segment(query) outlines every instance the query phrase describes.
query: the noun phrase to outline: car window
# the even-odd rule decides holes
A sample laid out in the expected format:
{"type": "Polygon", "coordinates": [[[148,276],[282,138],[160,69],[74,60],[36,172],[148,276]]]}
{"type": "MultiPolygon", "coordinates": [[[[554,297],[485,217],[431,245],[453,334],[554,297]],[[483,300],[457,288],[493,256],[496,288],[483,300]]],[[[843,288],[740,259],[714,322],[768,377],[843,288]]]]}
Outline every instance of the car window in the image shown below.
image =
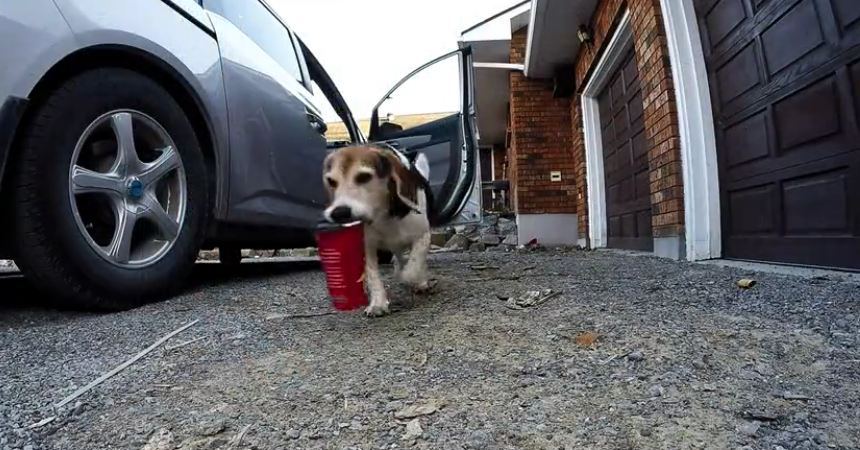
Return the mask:
{"type": "Polygon", "coordinates": [[[285,27],[266,7],[257,0],[206,0],[205,4],[206,8],[220,15],[228,20],[254,41],[261,48],[273,58],[299,82],[304,82],[299,61],[289,33],[285,27]]]}
{"type": "Polygon", "coordinates": [[[382,129],[394,131],[406,130],[432,122],[460,112],[462,99],[460,58],[458,54],[453,54],[414,74],[401,85],[380,105],[377,125],[382,129]]]}

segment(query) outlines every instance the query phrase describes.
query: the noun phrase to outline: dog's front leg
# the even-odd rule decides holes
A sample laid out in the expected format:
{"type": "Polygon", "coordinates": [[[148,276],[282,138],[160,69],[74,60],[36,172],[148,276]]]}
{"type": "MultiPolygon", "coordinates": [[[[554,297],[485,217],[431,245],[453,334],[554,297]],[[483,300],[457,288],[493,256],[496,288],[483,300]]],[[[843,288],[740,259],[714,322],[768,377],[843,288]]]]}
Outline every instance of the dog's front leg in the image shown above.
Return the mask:
{"type": "Polygon", "coordinates": [[[389,304],[382,279],[379,271],[378,258],[377,253],[375,248],[366,247],[366,257],[365,274],[370,296],[370,304],[365,310],[366,315],[370,317],[376,317],[384,315],[389,312],[389,304]]]}
{"type": "Polygon", "coordinates": [[[408,259],[401,274],[402,280],[410,285],[417,293],[426,292],[430,289],[427,270],[427,256],[429,252],[431,238],[429,231],[413,242],[408,259]]]}

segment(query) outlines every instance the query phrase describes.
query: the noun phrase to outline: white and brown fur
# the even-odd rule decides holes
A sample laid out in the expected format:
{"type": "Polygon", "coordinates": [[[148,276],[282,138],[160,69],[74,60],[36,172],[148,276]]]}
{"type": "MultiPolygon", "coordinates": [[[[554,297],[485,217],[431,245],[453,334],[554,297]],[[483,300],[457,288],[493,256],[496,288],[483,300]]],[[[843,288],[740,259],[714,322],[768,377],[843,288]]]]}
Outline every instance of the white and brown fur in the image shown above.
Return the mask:
{"type": "Polygon", "coordinates": [[[354,146],[341,149],[328,156],[324,162],[323,179],[329,193],[330,204],[325,211],[326,219],[333,222],[343,222],[359,220],[365,222],[365,271],[371,304],[364,310],[368,316],[381,316],[389,313],[389,301],[380,275],[377,254],[378,250],[386,250],[394,254],[396,261],[395,275],[418,292],[426,292],[429,288],[426,258],[430,248],[430,225],[428,215],[428,196],[424,189],[426,185],[421,178],[429,180],[429,165],[424,154],[418,155],[414,163],[416,171],[412,170],[393,152],[372,146],[354,146]]]}

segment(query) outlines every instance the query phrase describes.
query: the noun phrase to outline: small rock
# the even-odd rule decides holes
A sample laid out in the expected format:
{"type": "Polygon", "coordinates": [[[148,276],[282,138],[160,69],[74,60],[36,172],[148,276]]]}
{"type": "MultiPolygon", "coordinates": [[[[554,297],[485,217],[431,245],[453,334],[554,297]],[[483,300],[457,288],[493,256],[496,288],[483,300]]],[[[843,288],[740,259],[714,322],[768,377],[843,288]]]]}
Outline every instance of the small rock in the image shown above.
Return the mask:
{"type": "Polygon", "coordinates": [[[163,428],[154,432],[142,450],[170,450],[174,448],[174,438],[172,434],[169,430],[163,428]]]}
{"type": "Polygon", "coordinates": [[[451,249],[460,250],[466,250],[469,246],[471,242],[467,237],[461,234],[456,234],[449,239],[445,244],[444,247],[451,249]]]}
{"type": "Polygon", "coordinates": [[[203,436],[213,436],[222,432],[226,429],[225,421],[221,420],[211,420],[213,421],[206,422],[200,425],[199,433],[203,436]]]}
{"type": "Polygon", "coordinates": [[[652,435],[652,431],[651,428],[649,428],[645,427],[647,428],[642,428],[640,431],[640,435],[644,437],[648,437],[652,435]]]}
{"type": "Polygon", "coordinates": [[[395,413],[394,417],[397,419],[411,419],[422,416],[431,415],[438,411],[438,407],[432,403],[421,405],[411,405],[395,413]]]}
{"type": "Polygon", "coordinates": [[[85,405],[81,402],[79,401],[74,404],[74,405],[70,412],[71,415],[75,416],[79,415],[83,413],[85,409],[85,405]]]}
{"type": "Polygon", "coordinates": [[[404,388],[394,388],[389,392],[388,396],[389,400],[402,400],[410,397],[411,394],[409,390],[404,388]]]}
{"type": "Polygon", "coordinates": [[[414,440],[418,438],[423,434],[423,430],[420,423],[419,419],[416,418],[407,423],[406,428],[406,432],[401,439],[405,441],[409,441],[414,440]]]}
{"type": "Polygon", "coordinates": [[[289,429],[286,433],[286,437],[291,440],[295,440],[300,438],[301,434],[299,430],[293,429],[289,429]]]}
{"type": "Polygon", "coordinates": [[[779,418],[777,414],[769,411],[761,410],[750,410],[743,415],[748,419],[759,421],[763,421],[767,422],[771,421],[775,421],[779,418]]]}
{"type": "Polygon", "coordinates": [[[644,354],[640,351],[637,350],[632,352],[627,356],[628,360],[632,361],[637,362],[641,361],[645,359],[644,354]]]}
{"type": "Polygon", "coordinates": [[[446,231],[435,231],[431,233],[431,245],[435,245],[443,248],[453,235],[453,234],[446,231]]]}
{"type": "Polygon", "coordinates": [[[703,358],[696,358],[692,363],[693,367],[698,370],[706,370],[708,366],[707,365],[703,358]]]}
{"type": "Polygon", "coordinates": [[[737,430],[740,434],[751,437],[756,435],[760,427],[760,424],[755,422],[745,422],[737,427],[737,430]]]}
{"type": "Polygon", "coordinates": [[[488,246],[494,246],[498,245],[502,241],[502,237],[496,234],[488,234],[481,236],[480,243],[488,246]]]}
{"type": "Polygon", "coordinates": [[[492,442],[492,438],[488,432],[484,431],[473,431],[468,437],[466,443],[469,448],[474,449],[482,449],[489,448],[492,442]]]}
{"type": "Polygon", "coordinates": [[[486,245],[482,242],[478,242],[471,244],[469,247],[469,251],[474,252],[482,252],[486,250],[486,245]]]}
{"type": "Polygon", "coordinates": [[[753,370],[760,375],[766,377],[772,377],[775,373],[771,366],[763,363],[760,363],[755,366],[753,370]]]}
{"type": "Polygon", "coordinates": [[[658,385],[654,385],[649,388],[648,393],[650,397],[661,397],[665,394],[665,390],[661,385],[657,384],[658,385]]]}
{"type": "Polygon", "coordinates": [[[737,286],[740,288],[745,289],[749,289],[755,286],[756,285],[756,281],[752,279],[742,279],[737,281],[737,286]]]}

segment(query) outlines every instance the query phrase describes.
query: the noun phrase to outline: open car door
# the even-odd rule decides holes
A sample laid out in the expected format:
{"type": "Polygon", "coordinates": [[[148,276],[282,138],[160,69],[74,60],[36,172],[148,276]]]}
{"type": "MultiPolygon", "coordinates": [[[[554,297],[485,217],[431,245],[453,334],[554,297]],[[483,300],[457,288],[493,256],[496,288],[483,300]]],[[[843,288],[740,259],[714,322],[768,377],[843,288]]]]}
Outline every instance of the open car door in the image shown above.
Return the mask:
{"type": "Polygon", "coordinates": [[[408,155],[424,153],[430,164],[430,184],[434,204],[430,205],[435,214],[434,226],[470,223],[480,221],[482,216],[480,172],[478,149],[478,134],[470,47],[465,47],[437,58],[418,68],[395,85],[377,104],[371,116],[369,141],[387,144],[408,155]]]}

